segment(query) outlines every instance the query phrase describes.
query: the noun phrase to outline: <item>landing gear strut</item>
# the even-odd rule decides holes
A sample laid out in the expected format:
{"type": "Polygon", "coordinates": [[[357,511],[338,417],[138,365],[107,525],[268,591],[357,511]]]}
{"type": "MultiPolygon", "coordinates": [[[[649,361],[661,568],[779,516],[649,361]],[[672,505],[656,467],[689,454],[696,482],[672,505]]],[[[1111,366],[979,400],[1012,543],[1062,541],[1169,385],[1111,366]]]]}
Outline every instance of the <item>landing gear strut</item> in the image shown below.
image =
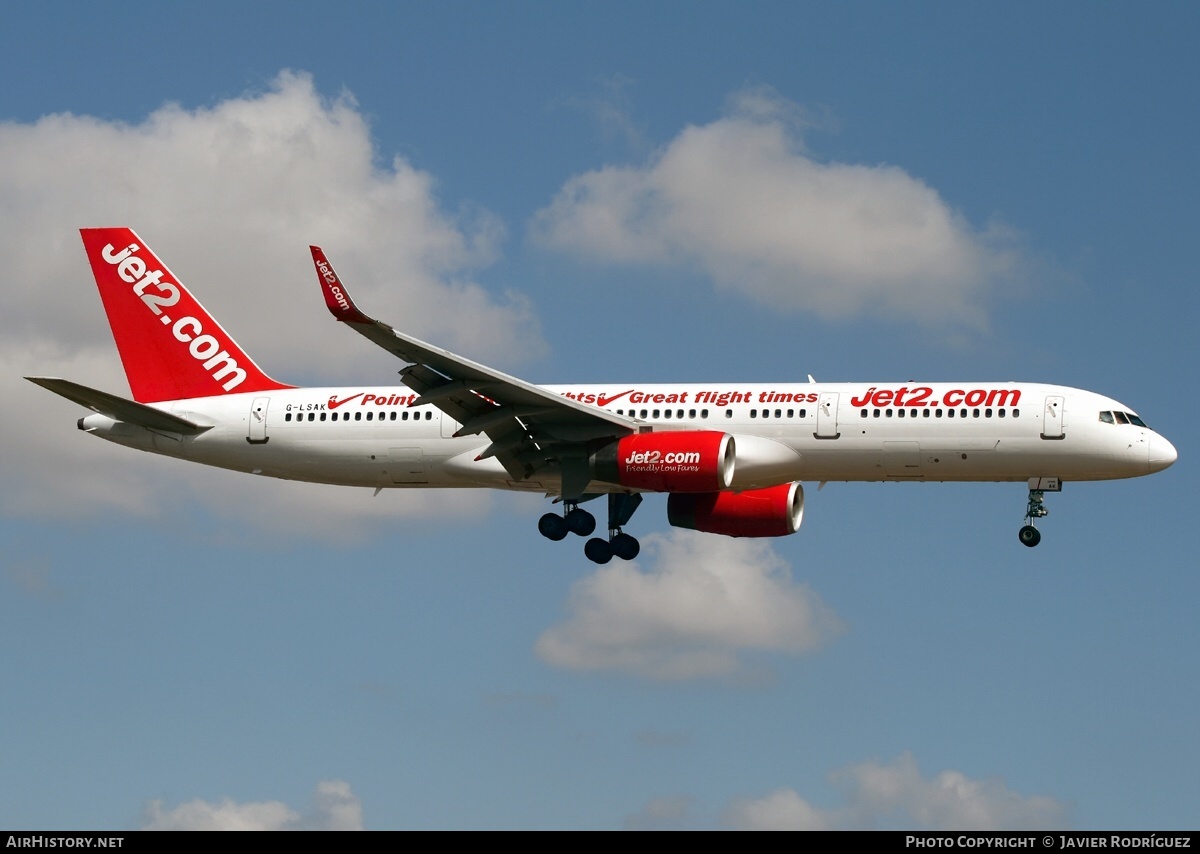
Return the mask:
{"type": "MultiPolygon", "coordinates": [[[[585,543],[584,553],[588,559],[598,564],[605,564],[615,556],[624,560],[632,560],[640,553],[640,545],[637,539],[621,530],[643,500],[640,494],[613,493],[608,495],[608,539],[593,537],[585,543]]],[[[581,536],[588,536],[595,530],[596,522],[592,514],[578,507],[578,501],[564,501],[565,514],[547,513],[540,518],[538,527],[543,536],[555,541],[564,539],[569,532],[581,536]]]]}
{"type": "Polygon", "coordinates": [[[1044,502],[1044,491],[1061,491],[1061,482],[1056,478],[1030,478],[1028,500],[1025,518],[1025,525],[1019,530],[1019,539],[1022,544],[1031,548],[1037,546],[1041,539],[1041,534],[1035,526],[1036,520],[1047,516],[1049,511],[1044,502]]]}

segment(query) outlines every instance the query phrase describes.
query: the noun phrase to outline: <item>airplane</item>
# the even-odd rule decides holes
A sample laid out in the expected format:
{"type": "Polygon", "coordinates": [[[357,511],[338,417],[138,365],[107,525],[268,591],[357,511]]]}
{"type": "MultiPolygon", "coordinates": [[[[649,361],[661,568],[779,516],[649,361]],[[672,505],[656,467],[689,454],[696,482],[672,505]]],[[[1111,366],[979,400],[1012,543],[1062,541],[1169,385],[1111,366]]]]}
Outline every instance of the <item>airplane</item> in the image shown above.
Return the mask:
{"type": "Polygon", "coordinates": [[[1177,450],[1126,405],[1092,392],[1056,385],[1011,382],[849,383],[730,383],[535,385],[406,335],[360,311],[320,247],[309,247],[326,306],[336,319],[408,364],[399,372],[404,387],[297,388],[269,378],[133,231],[123,228],[81,228],[81,236],[132,392],[132,400],[51,376],[27,379],[93,411],[78,421],[78,429],[121,445],[226,469],[291,480],[375,488],[492,488],[543,493],[562,507],[539,518],[538,529],[548,540],[587,536],[585,556],[598,564],[639,555],[639,540],[624,531],[645,493],[666,493],[670,525],[734,537],[785,537],[800,528],[804,507],[803,481],[1026,482],[1029,492],[1019,541],[1030,548],[1041,542],[1036,522],[1047,514],[1044,493],[1061,491],[1063,482],[1129,478],[1161,471],[1177,460],[1177,450]],[[599,498],[607,499],[607,536],[593,536],[597,519],[580,504],[599,498]]]}

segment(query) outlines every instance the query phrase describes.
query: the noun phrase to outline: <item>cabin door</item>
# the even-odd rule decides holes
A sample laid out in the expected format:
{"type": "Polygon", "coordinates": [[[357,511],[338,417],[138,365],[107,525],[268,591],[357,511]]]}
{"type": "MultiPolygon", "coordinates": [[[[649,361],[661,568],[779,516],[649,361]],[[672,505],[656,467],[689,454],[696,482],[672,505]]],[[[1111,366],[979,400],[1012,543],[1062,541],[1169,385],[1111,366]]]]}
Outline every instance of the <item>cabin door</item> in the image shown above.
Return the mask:
{"type": "Polygon", "coordinates": [[[815,437],[822,439],[838,439],[838,410],[839,394],[830,392],[820,393],[817,410],[817,424],[815,437]]]}
{"type": "Polygon", "coordinates": [[[264,444],[268,441],[267,430],[267,413],[270,398],[264,396],[253,399],[248,422],[248,428],[247,441],[252,444],[264,444]]]}

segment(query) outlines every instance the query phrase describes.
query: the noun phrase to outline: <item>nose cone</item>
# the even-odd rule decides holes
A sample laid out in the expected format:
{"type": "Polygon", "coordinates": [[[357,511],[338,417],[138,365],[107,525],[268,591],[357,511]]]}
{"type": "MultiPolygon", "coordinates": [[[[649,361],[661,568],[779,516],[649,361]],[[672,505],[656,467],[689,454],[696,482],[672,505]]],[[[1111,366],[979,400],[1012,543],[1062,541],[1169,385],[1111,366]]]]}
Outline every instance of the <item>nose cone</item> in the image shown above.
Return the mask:
{"type": "Polygon", "coordinates": [[[1148,445],[1148,463],[1150,472],[1156,472],[1161,471],[1172,465],[1177,460],[1177,452],[1174,446],[1164,438],[1155,432],[1150,438],[1148,445]]]}

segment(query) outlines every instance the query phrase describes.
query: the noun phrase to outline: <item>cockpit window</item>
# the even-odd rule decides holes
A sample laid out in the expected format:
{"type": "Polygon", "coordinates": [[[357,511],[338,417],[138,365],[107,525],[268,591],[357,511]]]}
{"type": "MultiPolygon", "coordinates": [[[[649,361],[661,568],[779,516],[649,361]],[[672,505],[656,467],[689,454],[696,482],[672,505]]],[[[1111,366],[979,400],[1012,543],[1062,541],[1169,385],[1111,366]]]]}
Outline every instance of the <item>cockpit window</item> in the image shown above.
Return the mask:
{"type": "Polygon", "coordinates": [[[1102,423],[1113,424],[1131,425],[1144,428],[1149,429],[1148,425],[1138,416],[1132,413],[1117,411],[1103,411],[1099,413],[1099,419],[1102,423]]]}

